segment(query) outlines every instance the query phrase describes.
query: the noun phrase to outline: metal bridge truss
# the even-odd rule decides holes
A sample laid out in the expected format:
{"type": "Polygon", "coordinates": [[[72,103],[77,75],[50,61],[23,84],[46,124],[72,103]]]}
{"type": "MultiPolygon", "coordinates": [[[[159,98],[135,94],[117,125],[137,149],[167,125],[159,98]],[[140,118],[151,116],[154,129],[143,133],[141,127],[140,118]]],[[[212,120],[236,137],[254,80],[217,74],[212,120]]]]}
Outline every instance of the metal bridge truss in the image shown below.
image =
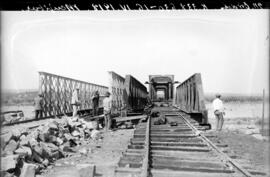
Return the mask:
{"type": "Polygon", "coordinates": [[[39,91],[43,96],[44,103],[42,108],[46,117],[51,116],[66,114],[72,112],[71,100],[72,96],[72,93],[78,86],[80,90],[79,95],[81,102],[80,110],[92,109],[91,97],[96,90],[99,90],[100,95],[104,95],[108,88],[108,87],[103,86],[86,82],[65,77],[49,73],[43,72],[39,72],[39,91]]]}

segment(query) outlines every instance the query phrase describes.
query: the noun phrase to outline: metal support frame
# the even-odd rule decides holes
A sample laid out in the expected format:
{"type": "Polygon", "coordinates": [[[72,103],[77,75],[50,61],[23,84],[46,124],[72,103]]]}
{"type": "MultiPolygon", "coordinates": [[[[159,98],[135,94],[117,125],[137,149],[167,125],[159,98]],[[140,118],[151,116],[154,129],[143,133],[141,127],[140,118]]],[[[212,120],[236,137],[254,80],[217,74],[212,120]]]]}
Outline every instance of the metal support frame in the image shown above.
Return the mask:
{"type": "Polygon", "coordinates": [[[199,113],[202,115],[202,119],[201,124],[207,124],[208,122],[208,117],[207,110],[205,105],[205,101],[203,89],[202,84],[201,75],[200,73],[196,73],[183,82],[178,86],[176,88],[176,92],[174,100],[175,107],[176,106],[183,111],[190,114],[191,113],[199,113]]]}
{"type": "Polygon", "coordinates": [[[71,99],[73,90],[77,87],[81,88],[80,89],[79,95],[81,103],[80,109],[84,110],[92,108],[91,97],[97,89],[102,96],[109,88],[104,86],[90,83],[57,75],[45,72],[39,72],[39,91],[43,96],[44,103],[42,107],[45,117],[51,116],[55,116],[65,114],[72,112],[71,99]]]}

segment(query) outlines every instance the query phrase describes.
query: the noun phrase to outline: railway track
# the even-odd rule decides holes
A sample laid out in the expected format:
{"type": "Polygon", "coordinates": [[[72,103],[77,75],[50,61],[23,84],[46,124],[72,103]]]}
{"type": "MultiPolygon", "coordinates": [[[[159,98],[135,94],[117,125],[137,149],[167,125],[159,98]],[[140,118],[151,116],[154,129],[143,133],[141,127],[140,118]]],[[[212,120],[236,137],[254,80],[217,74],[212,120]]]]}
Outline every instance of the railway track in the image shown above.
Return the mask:
{"type": "Polygon", "coordinates": [[[224,177],[233,176],[237,177],[244,176],[253,176],[253,174],[261,174],[258,172],[252,172],[245,169],[223,152],[225,145],[216,145],[208,139],[210,138],[200,133],[205,129],[193,120],[186,114],[178,111],[171,107],[158,107],[153,110],[159,111],[161,116],[166,116],[167,124],[159,125],[154,125],[155,118],[148,118],[147,122],[139,123],[135,130],[133,138],[131,139],[127,149],[123,154],[119,161],[118,165],[115,170],[115,177],[134,176],[132,177],[138,176],[145,177],[149,176],[156,177],[174,177],[178,176],[193,177],[203,177],[224,177]],[[170,126],[173,121],[175,126],[170,126]]]}

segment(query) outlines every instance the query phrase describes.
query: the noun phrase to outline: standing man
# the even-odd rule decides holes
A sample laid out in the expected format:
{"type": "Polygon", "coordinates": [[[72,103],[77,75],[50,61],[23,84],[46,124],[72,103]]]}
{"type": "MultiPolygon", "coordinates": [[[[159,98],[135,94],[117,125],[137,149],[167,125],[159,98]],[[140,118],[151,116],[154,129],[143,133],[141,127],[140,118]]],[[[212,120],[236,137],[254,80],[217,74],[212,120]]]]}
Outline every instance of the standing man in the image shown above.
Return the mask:
{"type": "Polygon", "coordinates": [[[217,121],[216,122],[216,129],[217,131],[221,131],[222,129],[222,125],[223,127],[224,120],[223,116],[225,115],[223,103],[221,99],[220,100],[221,96],[220,94],[216,94],[216,99],[214,99],[212,105],[213,103],[213,108],[215,116],[217,121]]]}
{"type": "Polygon", "coordinates": [[[80,106],[79,95],[79,88],[78,87],[73,91],[71,103],[73,110],[73,117],[77,116],[78,108],[79,104],[80,106]]]}
{"type": "Polygon", "coordinates": [[[37,94],[39,95],[34,99],[35,114],[35,119],[41,118],[42,116],[42,111],[43,97],[41,93],[37,94]]]}
{"type": "Polygon", "coordinates": [[[111,130],[111,114],[112,102],[110,96],[110,92],[106,92],[106,93],[105,97],[106,96],[103,100],[104,116],[104,122],[106,131],[109,130],[111,130]]]}
{"type": "Polygon", "coordinates": [[[95,91],[94,95],[92,97],[93,113],[93,116],[97,116],[98,115],[99,105],[99,92],[97,91],[95,91]]]}

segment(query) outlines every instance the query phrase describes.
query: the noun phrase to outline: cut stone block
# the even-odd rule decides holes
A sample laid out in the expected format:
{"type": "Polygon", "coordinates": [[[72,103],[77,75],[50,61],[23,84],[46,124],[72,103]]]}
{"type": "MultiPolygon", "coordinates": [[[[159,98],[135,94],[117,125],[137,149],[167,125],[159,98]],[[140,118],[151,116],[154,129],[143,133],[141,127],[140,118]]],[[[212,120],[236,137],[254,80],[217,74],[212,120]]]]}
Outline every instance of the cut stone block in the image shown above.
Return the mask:
{"type": "Polygon", "coordinates": [[[77,165],[76,166],[77,170],[79,171],[80,177],[94,177],[95,173],[95,165],[91,164],[79,164],[77,165]]]}
{"type": "Polygon", "coordinates": [[[25,163],[24,162],[23,167],[21,171],[20,177],[35,177],[35,173],[36,165],[27,163],[25,163]]]}
{"type": "Polygon", "coordinates": [[[1,144],[2,148],[4,148],[12,138],[13,136],[11,132],[7,132],[9,133],[5,133],[4,135],[1,135],[1,144]]]}
{"type": "Polygon", "coordinates": [[[50,122],[47,126],[51,129],[58,130],[58,123],[55,121],[51,121],[53,122],[50,122]]]}
{"type": "Polygon", "coordinates": [[[43,161],[43,158],[37,153],[34,151],[32,153],[32,159],[37,162],[40,163],[44,162],[43,161]]]}
{"type": "Polygon", "coordinates": [[[17,140],[18,140],[22,134],[22,132],[20,130],[16,129],[12,129],[12,132],[11,130],[13,137],[17,140]]]}
{"type": "Polygon", "coordinates": [[[72,133],[72,136],[76,137],[81,135],[79,131],[78,130],[74,130],[72,133]]]}
{"type": "Polygon", "coordinates": [[[5,171],[16,168],[17,163],[19,158],[19,155],[8,155],[10,156],[2,157],[1,158],[1,170],[4,171],[5,171]]]}
{"type": "Polygon", "coordinates": [[[18,147],[19,143],[12,139],[12,140],[9,141],[9,142],[5,147],[4,151],[8,154],[13,154],[13,153],[18,147]]]}
{"type": "Polygon", "coordinates": [[[30,156],[28,157],[32,156],[32,152],[31,148],[30,148],[26,146],[20,146],[16,151],[15,149],[15,154],[17,154],[24,157],[27,157],[30,156]]]}
{"type": "Polygon", "coordinates": [[[54,172],[47,176],[48,177],[81,177],[79,171],[74,168],[75,167],[71,168],[73,167],[68,168],[66,167],[61,167],[63,168],[59,168],[54,172]]]}

